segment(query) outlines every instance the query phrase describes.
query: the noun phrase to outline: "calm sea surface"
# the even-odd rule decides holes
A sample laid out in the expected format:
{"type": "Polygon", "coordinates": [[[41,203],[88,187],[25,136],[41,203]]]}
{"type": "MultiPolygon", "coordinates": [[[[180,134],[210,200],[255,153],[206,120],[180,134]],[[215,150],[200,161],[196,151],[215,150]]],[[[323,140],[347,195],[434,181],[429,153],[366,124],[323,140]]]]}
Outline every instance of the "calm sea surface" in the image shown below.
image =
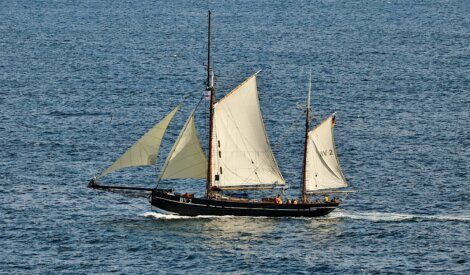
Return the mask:
{"type": "MultiPolygon", "coordinates": [[[[263,273],[307,274],[316,273],[470,273],[470,2],[465,0],[445,1],[328,1],[209,1],[178,1],[1,1],[0,9],[0,273],[131,273],[231,273],[240,274],[263,273]],[[213,217],[177,218],[152,212],[146,199],[86,189],[88,179],[103,170],[150,127],[183,100],[185,106],[168,131],[169,142],[163,144],[157,167],[131,169],[106,176],[101,182],[151,187],[175,136],[188,114],[202,96],[204,90],[207,6],[213,10],[213,57],[219,98],[250,75],[261,69],[258,82],[266,129],[279,165],[290,187],[290,196],[298,194],[302,151],[303,113],[297,106],[305,101],[309,67],[313,73],[313,108],[316,122],[337,110],[335,137],[340,161],[346,177],[357,192],[349,196],[340,209],[321,219],[294,219],[213,217]]],[[[204,181],[165,182],[162,186],[202,192],[204,181]]],[[[205,126],[206,108],[200,108],[197,115],[199,129],[205,126]]]]}

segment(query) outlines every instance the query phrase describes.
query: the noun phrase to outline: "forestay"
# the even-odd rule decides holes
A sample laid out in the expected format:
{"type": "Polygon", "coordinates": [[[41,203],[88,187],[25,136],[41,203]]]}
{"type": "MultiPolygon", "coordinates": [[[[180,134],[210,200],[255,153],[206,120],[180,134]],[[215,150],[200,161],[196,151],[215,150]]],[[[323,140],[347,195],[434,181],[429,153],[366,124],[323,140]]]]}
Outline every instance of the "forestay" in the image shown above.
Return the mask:
{"type": "Polygon", "coordinates": [[[128,167],[143,166],[154,165],[158,154],[161,141],[170,121],[181,106],[177,106],[162,120],[147,132],[131,147],[118,159],[98,176],[101,177],[113,171],[128,167]]]}
{"type": "Polygon", "coordinates": [[[308,133],[307,153],[306,174],[306,186],[307,192],[325,189],[333,189],[347,186],[347,183],[339,165],[334,144],[333,132],[334,120],[334,116],[330,116],[319,124],[318,126],[308,133]]]}
{"type": "Polygon", "coordinates": [[[252,187],[266,188],[273,185],[280,185],[285,183],[274,157],[267,137],[265,131],[259,103],[255,74],[246,80],[214,105],[214,137],[212,138],[213,158],[212,166],[214,178],[213,185],[222,188],[254,188],[252,187]]]}
{"type": "Polygon", "coordinates": [[[206,178],[207,174],[207,161],[200,144],[194,122],[194,111],[188,119],[180,133],[167,158],[164,165],[159,179],[170,179],[193,178],[206,178]]]}

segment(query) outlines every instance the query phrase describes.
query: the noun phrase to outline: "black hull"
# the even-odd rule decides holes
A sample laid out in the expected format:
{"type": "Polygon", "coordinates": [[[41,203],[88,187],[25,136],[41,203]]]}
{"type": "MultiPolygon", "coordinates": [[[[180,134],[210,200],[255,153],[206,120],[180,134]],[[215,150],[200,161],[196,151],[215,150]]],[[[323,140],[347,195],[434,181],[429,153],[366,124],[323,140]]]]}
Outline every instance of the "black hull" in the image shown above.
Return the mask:
{"type": "Polygon", "coordinates": [[[198,198],[185,198],[179,195],[157,191],[153,191],[150,200],[151,205],[159,209],[184,216],[193,216],[206,215],[223,216],[227,215],[234,216],[254,216],[277,217],[317,217],[326,215],[338,207],[339,203],[317,203],[299,204],[295,205],[291,204],[280,204],[256,202],[236,202],[232,201],[198,198]]]}

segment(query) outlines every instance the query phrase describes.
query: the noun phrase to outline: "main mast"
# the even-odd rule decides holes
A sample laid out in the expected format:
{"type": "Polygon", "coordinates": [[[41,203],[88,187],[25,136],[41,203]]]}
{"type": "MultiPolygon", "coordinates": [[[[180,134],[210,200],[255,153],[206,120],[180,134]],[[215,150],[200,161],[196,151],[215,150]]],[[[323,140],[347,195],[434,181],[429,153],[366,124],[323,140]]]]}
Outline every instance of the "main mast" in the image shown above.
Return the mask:
{"type": "Polygon", "coordinates": [[[210,57],[211,51],[210,53],[211,45],[211,12],[209,9],[208,14],[208,35],[207,58],[207,72],[206,87],[206,91],[210,93],[209,116],[209,126],[208,149],[208,165],[206,187],[206,197],[211,197],[212,177],[212,149],[213,127],[214,104],[215,98],[213,81],[211,81],[211,76],[210,57]]]}
{"type": "Polygon", "coordinates": [[[306,190],[306,169],[307,155],[308,135],[310,128],[310,105],[311,83],[311,72],[310,70],[309,81],[309,85],[307,101],[306,115],[305,128],[304,152],[303,160],[302,181],[302,190],[301,197],[302,203],[306,203],[308,202],[308,198],[306,190]]]}

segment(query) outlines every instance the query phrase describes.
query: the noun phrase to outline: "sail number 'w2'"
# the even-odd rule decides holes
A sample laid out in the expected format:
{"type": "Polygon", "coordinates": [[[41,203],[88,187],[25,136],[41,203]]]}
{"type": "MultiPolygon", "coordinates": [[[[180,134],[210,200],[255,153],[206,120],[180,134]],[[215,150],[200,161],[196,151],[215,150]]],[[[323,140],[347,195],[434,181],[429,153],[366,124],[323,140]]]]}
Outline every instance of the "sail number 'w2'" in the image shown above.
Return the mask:
{"type": "Polygon", "coordinates": [[[331,155],[329,156],[333,155],[333,150],[331,149],[327,150],[324,150],[320,151],[320,153],[322,156],[326,156],[331,155]]]}

